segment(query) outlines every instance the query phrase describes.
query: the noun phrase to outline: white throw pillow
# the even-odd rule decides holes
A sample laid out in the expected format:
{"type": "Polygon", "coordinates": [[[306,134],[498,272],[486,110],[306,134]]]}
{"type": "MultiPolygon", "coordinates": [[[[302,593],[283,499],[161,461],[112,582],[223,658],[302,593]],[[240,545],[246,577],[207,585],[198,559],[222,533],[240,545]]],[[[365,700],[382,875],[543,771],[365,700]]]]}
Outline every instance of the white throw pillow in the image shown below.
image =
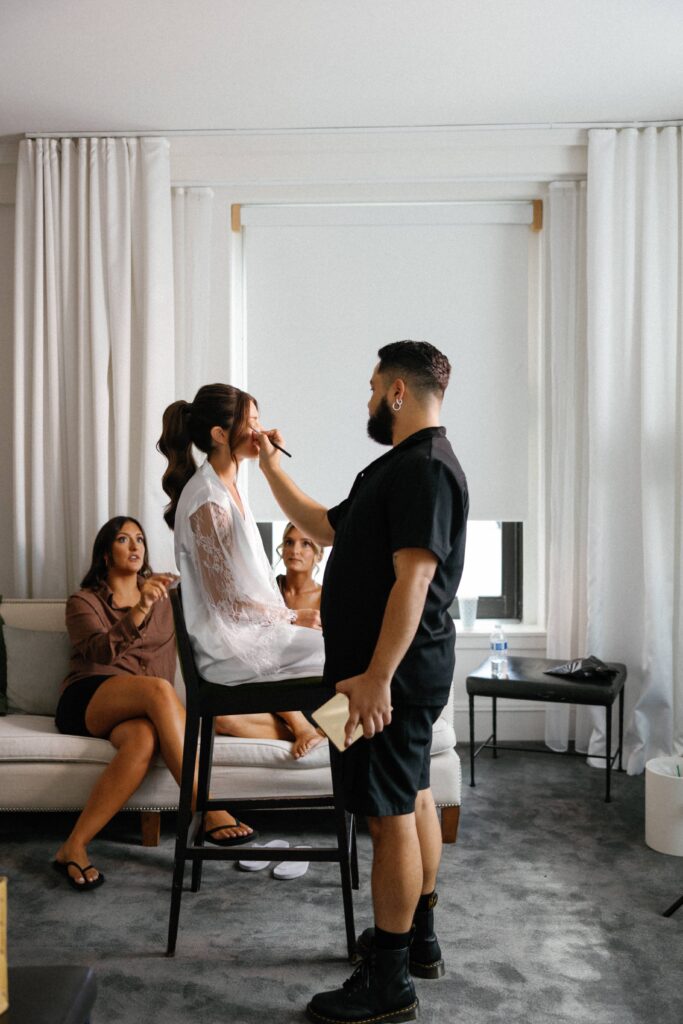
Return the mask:
{"type": "Polygon", "coordinates": [[[4,625],[3,631],[7,655],[7,696],[10,711],[19,711],[29,714],[53,716],[59,699],[61,684],[68,672],[71,650],[68,634],[64,631],[47,631],[23,629],[4,625]]]}

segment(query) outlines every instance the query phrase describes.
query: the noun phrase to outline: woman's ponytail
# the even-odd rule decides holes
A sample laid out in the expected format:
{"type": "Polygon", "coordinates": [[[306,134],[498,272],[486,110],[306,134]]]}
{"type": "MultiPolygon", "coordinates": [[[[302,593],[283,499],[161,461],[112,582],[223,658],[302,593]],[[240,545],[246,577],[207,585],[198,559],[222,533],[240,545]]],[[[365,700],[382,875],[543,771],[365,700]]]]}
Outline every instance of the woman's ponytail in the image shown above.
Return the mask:
{"type": "Polygon", "coordinates": [[[174,528],[176,509],[181,492],[196,470],[197,466],[192,453],[193,443],[188,430],[188,418],[192,408],[191,404],[184,400],[179,400],[167,407],[163,415],[162,432],[156,447],[168,459],[168,466],[162,477],[162,487],[171,500],[164,510],[164,518],[170,529],[174,528]]]}
{"type": "Polygon", "coordinates": [[[168,466],[162,478],[162,487],[171,500],[164,513],[164,518],[170,528],[174,528],[176,509],[181,492],[197,469],[192,452],[193,445],[208,456],[213,446],[211,431],[213,427],[220,426],[228,432],[228,444],[232,453],[248,434],[251,403],[257,404],[251,395],[230,385],[220,383],[201,386],[191,404],[181,399],[171,405],[164,411],[162,433],[156,448],[168,459],[168,466]]]}

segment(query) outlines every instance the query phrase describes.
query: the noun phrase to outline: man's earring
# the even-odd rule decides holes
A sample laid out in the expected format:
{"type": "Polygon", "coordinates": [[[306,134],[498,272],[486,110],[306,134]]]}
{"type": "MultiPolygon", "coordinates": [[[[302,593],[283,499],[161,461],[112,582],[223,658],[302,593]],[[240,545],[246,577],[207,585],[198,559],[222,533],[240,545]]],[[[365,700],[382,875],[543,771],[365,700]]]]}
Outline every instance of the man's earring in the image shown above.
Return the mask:
{"type": "Polygon", "coordinates": [[[392,404],[392,408],[394,412],[398,412],[401,410],[403,402],[402,398],[397,397],[392,404]]]}

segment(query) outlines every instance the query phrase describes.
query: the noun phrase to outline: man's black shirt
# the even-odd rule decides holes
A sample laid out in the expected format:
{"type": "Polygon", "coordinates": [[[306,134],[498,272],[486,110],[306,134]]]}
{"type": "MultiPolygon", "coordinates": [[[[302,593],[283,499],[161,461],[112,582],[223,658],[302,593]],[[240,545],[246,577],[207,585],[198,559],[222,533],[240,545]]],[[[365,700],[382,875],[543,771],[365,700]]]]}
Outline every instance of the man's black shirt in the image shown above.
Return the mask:
{"type": "Polygon", "coordinates": [[[417,431],[360,472],[347,499],[327,512],[336,536],[324,576],[321,610],[326,655],[324,675],[329,684],[366,672],[378,639],[389,594],[396,580],[392,554],[404,548],[429,549],[440,560],[429,589],[417,633],[391,681],[393,704],[445,705],[452,681],[455,662],[455,628],[449,612],[462,574],[469,502],[465,476],[442,427],[432,427],[417,431]]]}

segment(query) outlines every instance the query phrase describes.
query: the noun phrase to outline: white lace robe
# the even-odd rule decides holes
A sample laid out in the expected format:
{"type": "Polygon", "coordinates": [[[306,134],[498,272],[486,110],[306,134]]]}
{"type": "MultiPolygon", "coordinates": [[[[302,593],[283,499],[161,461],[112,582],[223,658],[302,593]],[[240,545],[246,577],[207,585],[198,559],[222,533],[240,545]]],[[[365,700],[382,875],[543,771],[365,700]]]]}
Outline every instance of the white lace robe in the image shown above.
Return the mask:
{"type": "Polygon", "coordinates": [[[209,681],[227,684],[321,675],[323,661],[323,644],[321,631],[292,625],[294,613],[287,609],[278,588],[251,511],[244,501],[244,516],[207,460],[197,471],[183,490],[177,508],[175,524],[175,555],[181,578],[185,619],[200,674],[209,681]]]}

